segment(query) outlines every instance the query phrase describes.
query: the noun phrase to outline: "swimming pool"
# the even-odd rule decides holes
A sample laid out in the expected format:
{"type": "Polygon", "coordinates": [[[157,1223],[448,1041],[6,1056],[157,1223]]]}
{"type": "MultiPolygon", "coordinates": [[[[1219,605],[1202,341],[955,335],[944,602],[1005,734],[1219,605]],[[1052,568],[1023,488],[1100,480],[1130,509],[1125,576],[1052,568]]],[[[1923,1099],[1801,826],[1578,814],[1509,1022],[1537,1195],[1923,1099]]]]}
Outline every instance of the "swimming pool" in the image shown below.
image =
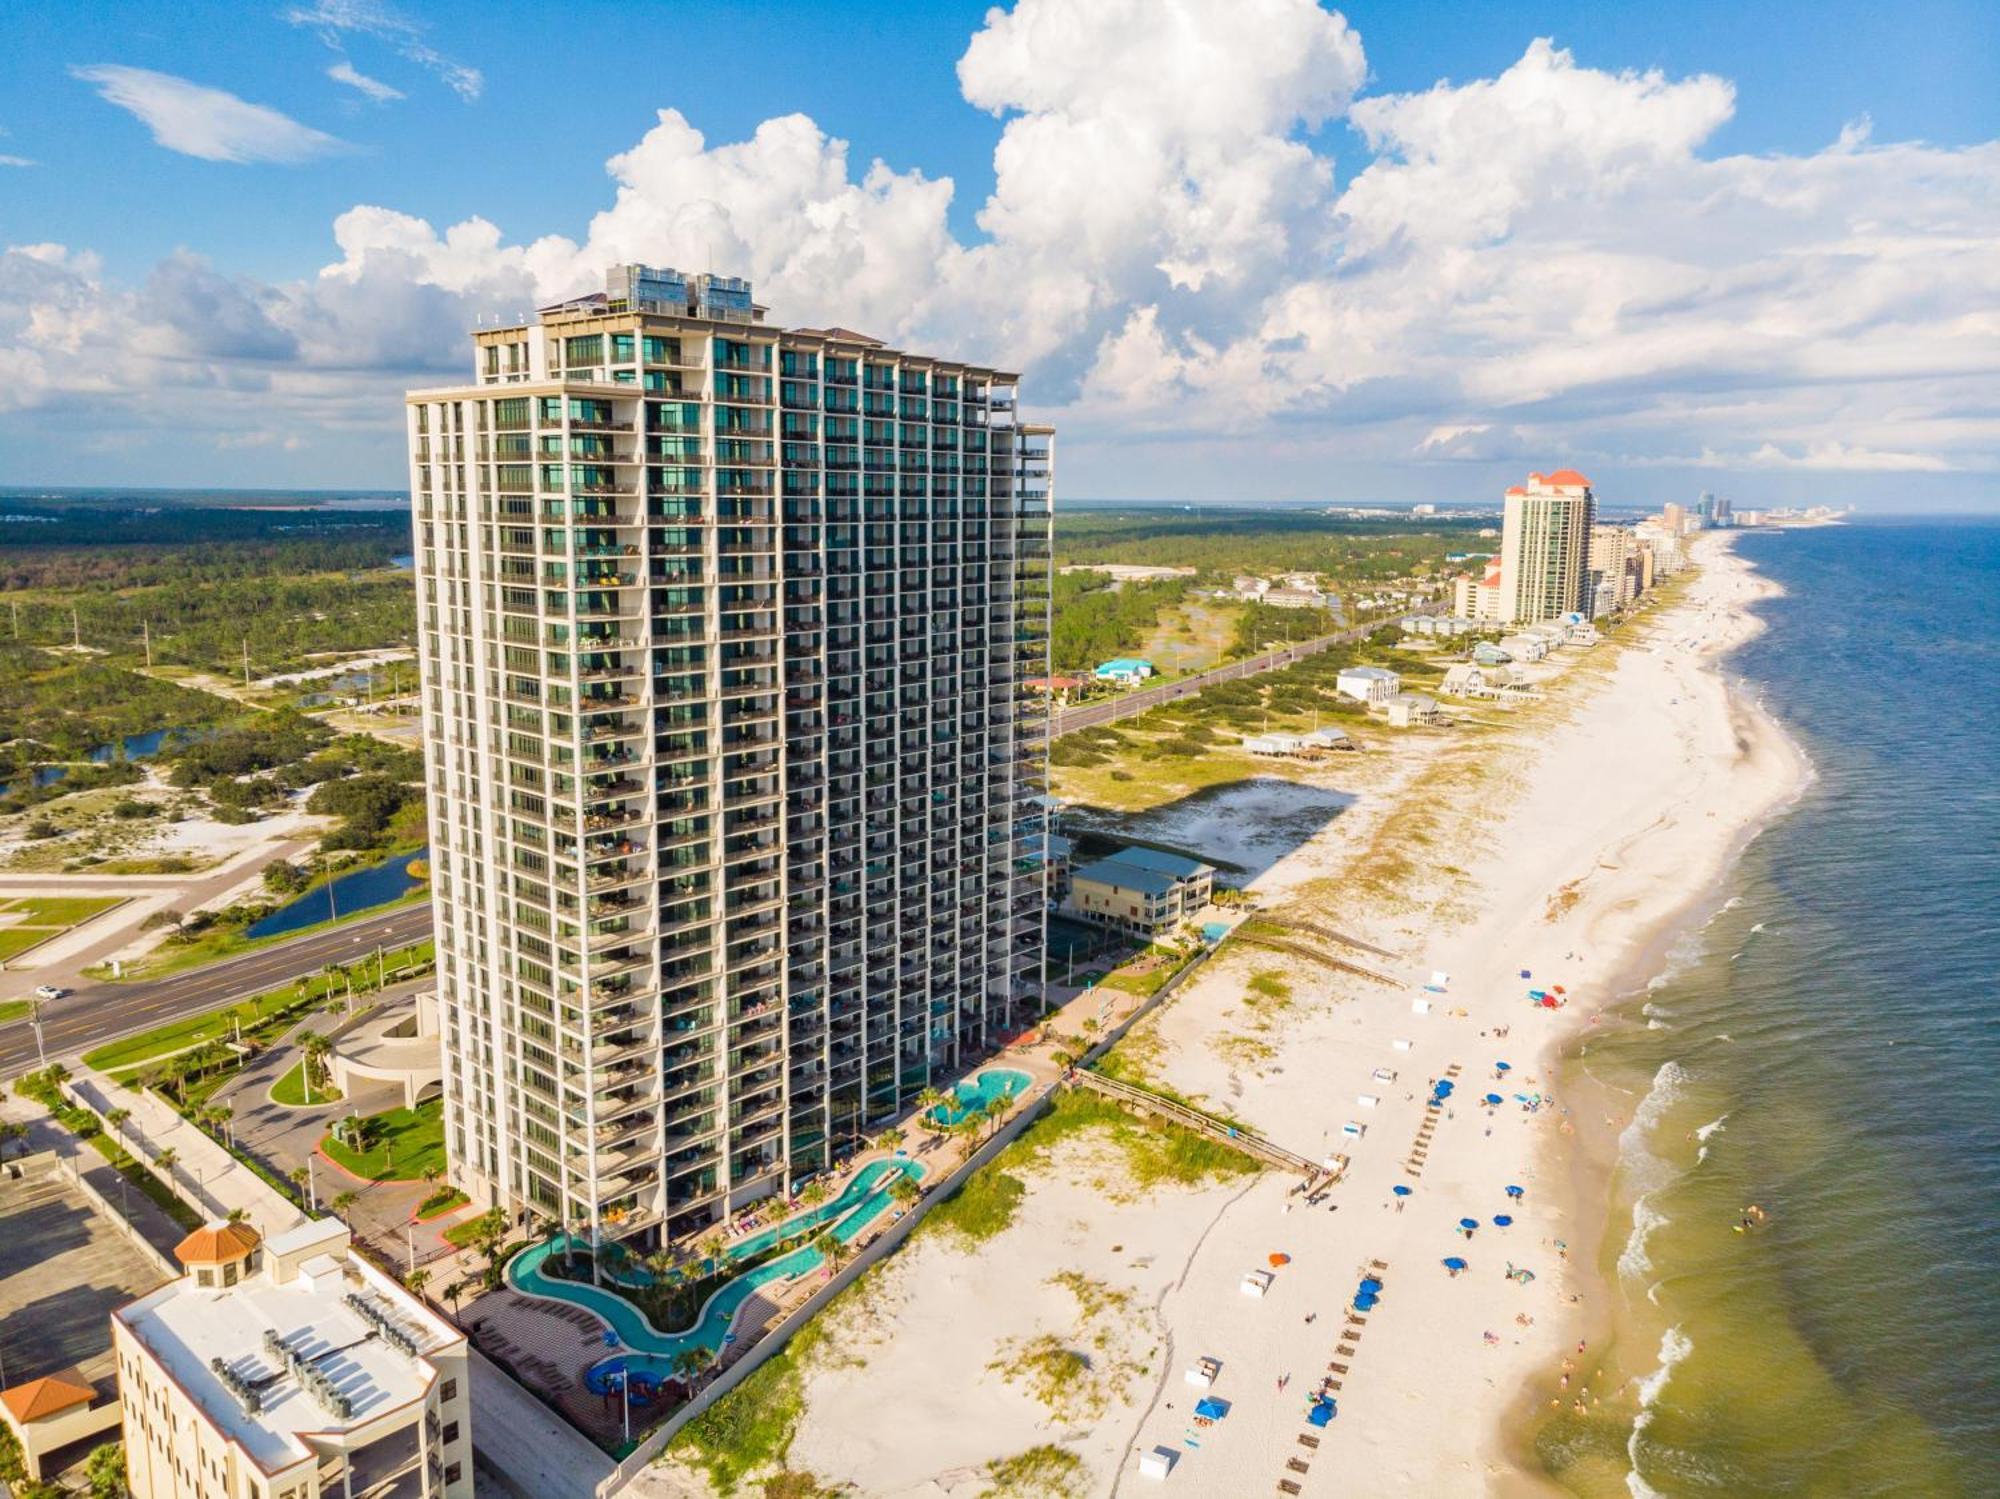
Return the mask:
{"type": "MultiPolygon", "coordinates": [[[[592,1367],[623,1367],[630,1375],[660,1382],[677,1376],[673,1360],[683,1351],[698,1347],[713,1355],[720,1347],[738,1308],[762,1286],[810,1272],[823,1262],[815,1245],[807,1243],[733,1279],[713,1293],[691,1327],[675,1334],[662,1332],[632,1303],[595,1285],[553,1278],[540,1268],[550,1256],[567,1251],[570,1236],[558,1235],[517,1255],[507,1266],[506,1279],[515,1290],[583,1306],[611,1326],[627,1350],[592,1367]]],[[[781,1239],[832,1221],[832,1234],[848,1244],[889,1206],[895,1177],[919,1178],[925,1169],[916,1161],[900,1157],[869,1163],[835,1199],[727,1246],[723,1257],[733,1262],[753,1258],[781,1239]]],[[[627,1284],[643,1284],[644,1269],[634,1266],[624,1273],[627,1284]]]]}
{"type": "Polygon", "coordinates": [[[1029,1074],[1017,1070],[994,1068],[960,1081],[953,1090],[955,1102],[932,1110],[929,1117],[932,1121],[947,1126],[955,1125],[970,1115],[980,1113],[995,1099],[1012,1099],[1020,1095],[1032,1081],[1029,1074]]]}

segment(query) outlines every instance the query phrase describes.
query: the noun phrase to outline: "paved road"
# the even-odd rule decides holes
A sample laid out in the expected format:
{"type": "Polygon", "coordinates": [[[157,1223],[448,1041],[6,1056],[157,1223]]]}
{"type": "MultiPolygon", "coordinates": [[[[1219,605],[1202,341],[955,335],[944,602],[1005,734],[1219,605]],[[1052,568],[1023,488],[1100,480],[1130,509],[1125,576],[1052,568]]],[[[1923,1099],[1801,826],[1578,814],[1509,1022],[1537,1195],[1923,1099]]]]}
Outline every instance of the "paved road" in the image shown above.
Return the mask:
{"type": "MultiPolygon", "coordinates": [[[[44,1009],[43,1041],[50,1060],[78,1054],[106,1041],[247,998],[319,970],[331,962],[361,958],[380,945],[397,946],[424,939],[431,932],[431,909],[423,902],[165,978],[125,983],[86,983],[44,1009]]],[[[10,1077],[37,1066],[37,1048],[32,1028],[24,1021],[0,1027],[0,1077],[10,1077]]]]}
{"type": "Polygon", "coordinates": [[[1203,688],[1281,668],[1335,645],[1358,641],[1391,620],[1383,619],[1238,661],[1172,682],[1128,692],[1109,699],[1065,709],[1052,716],[1051,737],[1131,717],[1168,702],[1199,693],[1203,688]]]}

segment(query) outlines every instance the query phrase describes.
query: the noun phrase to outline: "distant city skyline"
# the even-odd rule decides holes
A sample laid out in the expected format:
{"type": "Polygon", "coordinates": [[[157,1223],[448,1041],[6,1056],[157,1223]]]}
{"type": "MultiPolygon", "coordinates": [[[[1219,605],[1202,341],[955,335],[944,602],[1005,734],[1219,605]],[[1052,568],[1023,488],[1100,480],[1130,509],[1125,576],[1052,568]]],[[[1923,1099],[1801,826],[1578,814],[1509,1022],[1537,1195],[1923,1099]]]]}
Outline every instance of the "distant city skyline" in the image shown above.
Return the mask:
{"type": "Polygon", "coordinates": [[[659,36],[606,6],[569,7],[558,29],[520,5],[393,7],[374,0],[303,0],[285,7],[15,6],[0,28],[0,484],[389,490],[402,478],[401,390],[455,378],[466,331],[589,286],[614,260],[646,260],[750,276],[780,324],[842,317],[870,335],[1021,369],[1065,437],[1066,497],[1216,503],[1475,503],[1546,461],[1588,471],[1612,509],[1726,494],[1741,508],[1857,502],[1873,512],[2000,508],[2000,360],[1991,331],[2000,296],[2000,19],[1979,4],[1694,6],[1655,16],[1576,4],[1321,7],[1304,0],[1128,5],[1067,0],[851,10],[776,3],[678,7],[659,36]],[[512,103],[565,79],[561,129],[502,131],[512,103]],[[670,64],[722,52],[768,61],[751,72],[670,64]],[[658,43],[665,67],[607,68],[609,55],[658,43]]]}

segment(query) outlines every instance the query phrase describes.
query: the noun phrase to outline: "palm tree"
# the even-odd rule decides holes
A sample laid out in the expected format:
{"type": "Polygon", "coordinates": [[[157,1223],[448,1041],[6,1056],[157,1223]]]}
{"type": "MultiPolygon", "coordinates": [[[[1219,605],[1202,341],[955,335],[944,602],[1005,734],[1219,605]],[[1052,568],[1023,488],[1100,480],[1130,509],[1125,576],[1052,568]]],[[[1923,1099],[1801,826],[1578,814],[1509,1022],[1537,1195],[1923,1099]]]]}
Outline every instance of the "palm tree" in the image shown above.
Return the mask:
{"type": "Polygon", "coordinates": [[[688,1385],[691,1393],[697,1387],[701,1377],[713,1364],[714,1356],[710,1350],[699,1345],[691,1345],[680,1350],[674,1357],[673,1366],[675,1371],[688,1385]]]}
{"type": "Polygon", "coordinates": [[[824,1266],[824,1279],[830,1282],[853,1256],[855,1251],[852,1245],[842,1240],[832,1231],[828,1231],[815,1238],[814,1245],[821,1254],[824,1266]]]}
{"type": "Polygon", "coordinates": [[[177,1150],[170,1147],[161,1151],[154,1159],[155,1168],[166,1173],[169,1183],[174,1180],[174,1169],[179,1159],[177,1150]]]}
{"type": "Polygon", "coordinates": [[[248,1216],[248,1209],[239,1206],[230,1209],[225,1217],[229,1223],[242,1223],[248,1216]]]}
{"type": "Polygon", "coordinates": [[[896,1180],[890,1187],[890,1196],[899,1203],[907,1204],[916,1200],[922,1193],[917,1181],[905,1173],[899,1173],[896,1180]]]}
{"type": "Polygon", "coordinates": [[[104,1118],[107,1125],[116,1133],[122,1130],[123,1125],[131,1118],[131,1109],[124,1107],[115,1107],[105,1112],[104,1118]]]}
{"type": "Polygon", "coordinates": [[[335,1214],[344,1215],[358,1200],[358,1193],[350,1188],[335,1195],[330,1204],[335,1214]]]}
{"type": "Polygon", "coordinates": [[[937,1134],[942,1134],[944,1130],[944,1119],[954,1101],[951,1096],[934,1086],[927,1086],[916,1096],[915,1103],[919,1111],[919,1119],[925,1128],[937,1134]]]}
{"type": "Polygon", "coordinates": [[[906,1136],[902,1129],[893,1127],[885,1130],[876,1137],[873,1143],[875,1148],[886,1153],[892,1153],[904,1145],[906,1136]]]}
{"type": "Polygon", "coordinates": [[[308,1197],[308,1185],[310,1178],[310,1172],[308,1167],[302,1165],[292,1169],[288,1174],[289,1179],[293,1184],[297,1192],[299,1200],[304,1203],[308,1197]]]}
{"type": "Polygon", "coordinates": [[[454,1316],[457,1315],[461,1299],[471,1288],[471,1282],[464,1279],[457,1279],[447,1286],[444,1293],[452,1305],[454,1316]]]}
{"type": "Polygon", "coordinates": [[[296,1040],[302,1055],[302,1075],[306,1102],[311,1105],[313,1088],[316,1079],[320,1078],[323,1066],[323,1059],[331,1044],[324,1035],[314,1030],[306,1030],[299,1033],[296,1040]]]}
{"type": "Polygon", "coordinates": [[[411,1270],[404,1276],[404,1284],[412,1294],[421,1297],[424,1290],[432,1278],[432,1273],[427,1269],[419,1267],[411,1270]]]}
{"type": "Polygon", "coordinates": [[[997,1130],[1000,1123],[1007,1113],[1010,1106],[1010,1100],[1004,1097],[995,1097],[986,1104],[982,1112],[985,1132],[989,1135],[997,1130]]]}

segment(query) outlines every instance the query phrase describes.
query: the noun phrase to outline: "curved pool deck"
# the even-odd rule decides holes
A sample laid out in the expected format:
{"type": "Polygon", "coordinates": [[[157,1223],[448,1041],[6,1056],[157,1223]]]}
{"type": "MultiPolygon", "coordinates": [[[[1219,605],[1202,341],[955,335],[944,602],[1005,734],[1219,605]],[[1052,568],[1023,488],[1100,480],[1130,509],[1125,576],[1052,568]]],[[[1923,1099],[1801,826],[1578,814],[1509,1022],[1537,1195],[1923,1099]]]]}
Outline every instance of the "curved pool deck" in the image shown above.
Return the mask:
{"type": "MultiPolygon", "coordinates": [[[[762,1286],[810,1272],[823,1262],[817,1246],[806,1243],[729,1281],[710,1296],[691,1327],[676,1333],[660,1332],[634,1303],[595,1285],[553,1278],[542,1271],[544,1261],[568,1248],[569,1236],[559,1235],[521,1252],[507,1265],[506,1280],[517,1291],[581,1306],[604,1320],[617,1334],[625,1351],[598,1362],[593,1368],[620,1367],[657,1383],[676,1376],[673,1360],[685,1350],[699,1347],[712,1355],[720,1349],[738,1308],[762,1286]]],[[[832,1200],[732,1244],[723,1250],[725,1260],[738,1261],[754,1257],[779,1240],[833,1221],[832,1234],[843,1243],[850,1242],[891,1204],[892,1178],[900,1174],[915,1180],[923,1174],[924,1166],[904,1156],[871,1162],[832,1200]]],[[[626,1284],[639,1284],[644,1270],[627,1271],[626,1284]]]]}
{"type": "Polygon", "coordinates": [[[955,1125],[969,1116],[982,1112],[996,1099],[1014,1100],[1020,1097],[1032,1083],[1032,1076],[1024,1071],[1008,1068],[990,1068],[958,1082],[952,1090],[955,1102],[931,1109],[928,1120],[949,1127],[955,1125]]]}

